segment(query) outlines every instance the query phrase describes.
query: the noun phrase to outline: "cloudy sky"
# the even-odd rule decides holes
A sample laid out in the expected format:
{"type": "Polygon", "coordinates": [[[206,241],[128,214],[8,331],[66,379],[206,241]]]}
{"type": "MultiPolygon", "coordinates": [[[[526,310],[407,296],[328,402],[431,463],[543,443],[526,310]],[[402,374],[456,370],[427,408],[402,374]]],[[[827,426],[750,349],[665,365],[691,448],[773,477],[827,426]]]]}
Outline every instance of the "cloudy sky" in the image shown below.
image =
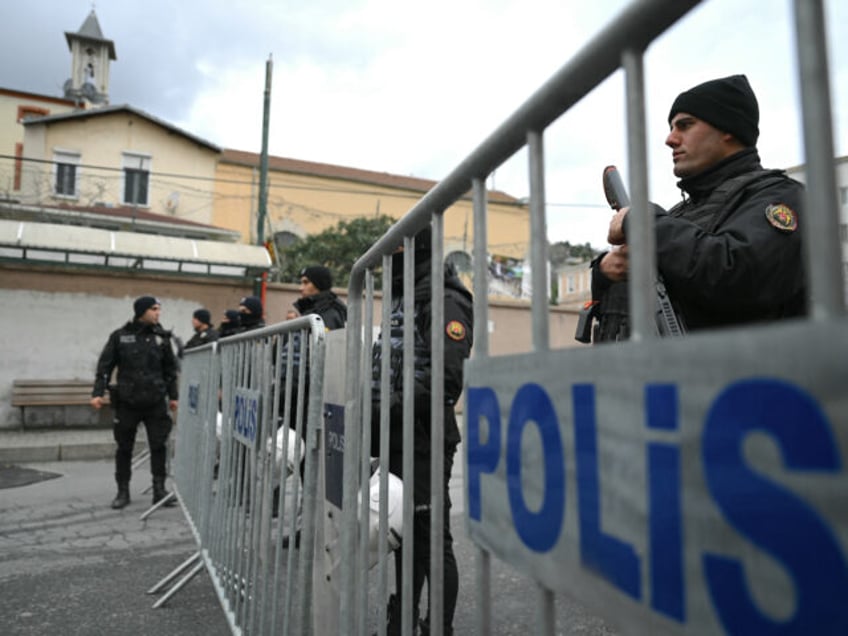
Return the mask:
{"type": "MultiPolygon", "coordinates": [[[[105,37],[114,41],[118,58],[111,66],[110,102],[131,104],[223,147],[260,152],[266,60],[273,55],[273,79],[269,150],[270,154],[438,180],[447,175],[557,70],[630,3],[626,0],[431,0],[427,3],[380,0],[98,0],[94,7],[105,37]]],[[[760,154],[767,168],[803,164],[791,0],[705,0],[649,48],[645,60],[651,198],[667,208],[680,198],[671,171],[670,151],[664,146],[667,111],[676,94],[706,79],[745,72],[759,97],[761,112],[760,154]]],[[[545,137],[549,239],[604,246],[609,212],[604,205],[600,181],[603,166],[614,163],[627,173],[622,72],[616,73],[551,127],[545,137]]],[[[63,83],[70,75],[70,57],[63,32],[78,30],[93,6],[89,0],[32,0],[26,3],[1,2],[0,87],[61,96],[63,83]]],[[[826,0],[837,156],[848,152],[848,1],[826,0]]],[[[496,172],[488,184],[519,198],[528,195],[526,157],[522,151],[496,172]]]]}

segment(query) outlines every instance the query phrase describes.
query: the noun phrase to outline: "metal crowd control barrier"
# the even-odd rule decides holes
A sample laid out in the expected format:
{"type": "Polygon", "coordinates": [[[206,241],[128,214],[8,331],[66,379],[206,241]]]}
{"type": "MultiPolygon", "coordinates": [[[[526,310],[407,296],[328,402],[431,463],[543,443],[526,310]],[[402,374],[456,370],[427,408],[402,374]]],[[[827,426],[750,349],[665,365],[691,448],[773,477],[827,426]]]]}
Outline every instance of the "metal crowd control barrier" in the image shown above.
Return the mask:
{"type": "MultiPolygon", "coordinates": [[[[808,183],[803,224],[811,311],[808,319],[659,340],[653,336],[650,300],[655,268],[652,219],[648,212],[643,63],[644,49],[697,4],[698,0],[642,0],[633,3],[542,87],[444,180],[431,190],[354,265],[350,279],[347,357],[349,364],[345,399],[346,441],[345,486],[339,633],[364,634],[369,603],[361,591],[368,574],[361,541],[366,531],[356,510],[356,495],[367,474],[370,410],[368,374],[373,316],[373,270],[390,271],[390,254],[428,224],[433,228],[433,261],[443,260],[443,212],[471,189],[474,206],[475,349],[466,369],[464,452],[467,531],[477,546],[477,634],[497,633],[491,565],[493,555],[527,576],[539,591],[536,633],[553,635],[558,594],[578,599],[627,634],[848,634],[848,475],[844,464],[848,450],[848,334],[838,240],[838,222],[823,7],[821,0],[794,0],[808,183]],[[630,290],[633,337],[628,343],[587,349],[550,350],[547,311],[544,132],[549,126],[620,67],[625,70],[632,204],[630,232],[630,290]],[[525,145],[529,151],[533,352],[497,357],[489,355],[486,274],[486,178],[525,145]]],[[[442,422],[440,409],[433,408],[433,555],[440,555],[442,422]]],[[[440,396],[442,356],[437,332],[443,306],[438,265],[433,272],[433,395],[440,396]]],[[[411,495],[404,485],[404,572],[410,573],[411,495]]],[[[404,634],[412,635],[410,580],[403,580],[404,634]]],[[[442,634],[440,594],[430,599],[431,634],[442,634]]],[[[430,588],[443,589],[441,559],[433,558],[430,588]]],[[[412,347],[405,336],[405,391],[410,390],[412,347]]],[[[378,604],[386,599],[385,559],[380,560],[378,604]]],[[[411,405],[404,411],[404,444],[410,441],[411,405]]],[[[381,539],[385,538],[385,511],[381,515],[381,539]]]]}
{"type": "Polygon", "coordinates": [[[319,510],[316,497],[320,456],[325,362],[325,327],[318,316],[308,316],[232,337],[185,352],[180,379],[181,399],[176,428],[177,438],[173,478],[176,494],[198,544],[198,551],[149,591],[157,594],[189,567],[193,567],[155,603],[158,608],[205,566],[234,634],[321,634],[322,616],[314,617],[309,609],[323,604],[321,582],[328,580],[323,571],[316,572],[319,588],[313,586],[313,563],[323,564],[323,532],[316,529],[319,510]]]}
{"type": "MultiPolygon", "coordinates": [[[[648,209],[642,60],[645,48],[699,2],[695,0],[639,0],[628,7],[359,259],[351,271],[347,332],[324,333],[320,318],[305,317],[185,352],[175,465],[176,492],[200,548],[155,590],[192,568],[171,590],[178,590],[203,564],[209,572],[233,633],[364,634],[368,631],[371,576],[376,580],[379,633],[385,633],[387,576],[387,479],[381,478],[377,569],[369,565],[369,497],[358,497],[370,477],[371,359],[375,268],[391,279],[391,253],[404,244],[404,289],[412,289],[413,236],[426,225],[432,227],[432,405],[442,404],[443,213],[470,189],[474,205],[474,352],[466,366],[464,452],[466,531],[476,546],[476,635],[497,633],[496,589],[491,576],[492,556],[525,575],[537,591],[537,634],[553,635],[559,598],[576,598],[627,634],[848,634],[848,474],[844,463],[848,447],[848,333],[838,239],[838,222],[823,7],[821,0],[794,0],[808,183],[803,226],[811,311],[808,319],[658,340],[652,333],[649,301],[655,270],[652,221],[648,209]],[[632,205],[630,232],[631,341],[597,348],[550,350],[547,311],[544,133],[547,127],[618,69],[625,70],[632,205]],[[491,356],[488,345],[486,178],[525,145],[529,151],[533,350],[522,355],[491,356]],[[277,457],[287,457],[291,441],[276,443],[279,417],[284,431],[294,425],[295,458],[305,437],[302,493],[298,470],[274,472],[277,457]],[[307,393],[301,364],[296,399],[292,393],[293,357],[283,343],[297,332],[310,344],[307,393]],[[285,528],[292,537],[299,505],[304,516],[299,550],[283,549],[285,528]]],[[[442,553],[444,421],[441,408],[432,408],[432,555],[442,553]]],[[[412,483],[405,483],[403,500],[403,635],[413,634],[411,603],[412,483]]],[[[407,399],[403,411],[404,475],[410,475],[413,405],[407,399]]],[[[404,393],[411,394],[413,378],[411,330],[404,331],[404,393]]],[[[441,593],[428,599],[431,634],[443,634],[441,593]]],[[[428,584],[435,591],[445,586],[441,559],[433,558],[428,584]]],[[[380,328],[389,329],[391,289],[384,289],[380,328]]],[[[388,427],[388,411],[380,407],[381,432],[388,427]]],[[[412,314],[411,294],[406,294],[405,314],[412,314]]]]}

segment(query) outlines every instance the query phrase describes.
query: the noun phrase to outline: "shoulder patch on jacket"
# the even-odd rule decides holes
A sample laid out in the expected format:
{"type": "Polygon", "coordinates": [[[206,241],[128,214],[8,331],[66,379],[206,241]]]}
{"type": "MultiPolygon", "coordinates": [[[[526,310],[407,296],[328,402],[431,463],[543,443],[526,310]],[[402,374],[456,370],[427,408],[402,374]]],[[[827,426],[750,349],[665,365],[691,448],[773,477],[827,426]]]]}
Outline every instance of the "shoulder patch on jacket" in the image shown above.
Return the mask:
{"type": "Polygon", "coordinates": [[[466,330],[464,325],[460,322],[456,320],[451,320],[446,326],[445,330],[448,337],[456,341],[463,341],[466,335],[466,330]]]}
{"type": "Polygon", "coordinates": [[[765,214],[766,218],[771,225],[780,230],[786,232],[793,232],[797,229],[798,223],[797,215],[794,210],[784,204],[770,205],[766,207],[765,214]]]}

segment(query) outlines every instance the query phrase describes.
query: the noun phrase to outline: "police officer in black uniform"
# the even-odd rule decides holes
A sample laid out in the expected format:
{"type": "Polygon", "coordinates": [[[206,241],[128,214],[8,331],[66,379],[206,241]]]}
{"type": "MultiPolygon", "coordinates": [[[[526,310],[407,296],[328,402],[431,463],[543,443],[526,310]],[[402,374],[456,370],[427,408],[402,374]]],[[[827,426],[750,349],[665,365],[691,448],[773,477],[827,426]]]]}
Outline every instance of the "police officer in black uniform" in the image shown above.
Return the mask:
{"type": "Polygon", "coordinates": [[[240,320],[241,332],[264,328],[265,327],[264,310],[261,298],[254,296],[246,296],[241,299],[238,308],[240,320]]]}
{"type": "MultiPolygon", "coordinates": [[[[390,471],[402,479],[403,343],[404,327],[414,329],[414,492],[413,601],[414,615],[417,621],[419,603],[425,580],[429,578],[430,561],[431,451],[431,314],[431,232],[428,228],[415,235],[414,316],[404,316],[403,261],[402,249],[392,256],[392,301],[390,341],[391,345],[390,378],[390,471]]],[[[473,341],[473,303],[471,294],[457,277],[453,267],[446,264],[444,272],[444,324],[440,326],[444,343],[444,523],[444,635],[453,634],[452,623],[458,592],[458,574],[450,525],[450,511],[449,480],[460,435],[454,409],[463,387],[463,362],[469,356],[473,341]]],[[[382,348],[381,339],[387,334],[382,334],[373,345],[372,362],[372,456],[379,456],[379,413],[382,348]]],[[[400,597],[394,595],[389,599],[388,618],[388,634],[400,634],[401,624],[400,597]]],[[[395,553],[396,590],[400,590],[402,582],[401,554],[395,553]]],[[[424,618],[421,627],[423,633],[429,633],[429,619],[424,618]]]]}
{"type": "MultiPolygon", "coordinates": [[[[310,315],[317,315],[321,317],[326,331],[345,328],[347,318],[347,308],[343,301],[332,291],[333,279],[330,269],[322,265],[312,265],[302,269],[300,273],[300,297],[293,304],[293,308],[287,318],[310,315]]],[[[279,359],[280,369],[280,398],[278,427],[282,426],[285,420],[286,406],[284,397],[287,374],[287,361],[290,354],[292,359],[292,382],[290,399],[288,403],[289,425],[294,430],[297,426],[298,395],[301,360],[308,360],[309,341],[303,346],[303,334],[299,331],[293,331],[285,336],[280,351],[279,359]]],[[[304,405],[308,403],[309,387],[309,375],[308,367],[304,371],[304,405]]],[[[297,528],[296,540],[299,544],[301,501],[299,499],[297,513],[297,528]]],[[[275,488],[273,513],[276,517],[279,503],[278,489],[275,488]]],[[[300,466],[300,475],[302,480],[305,463],[301,459],[300,466]]],[[[305,442],[307,431],[304,423],[301,433],[305,442]]],[[[284,536],[283,545],[288,546],[288,536],[284,536]]]]}
{"type": "Polygon", "coordinates": [[[347,307],[332,290],[333,279],[330,269],[322,265],[313,265],[303,269],[300,274],[300,298],[294,302],[294,306],[300,316],[315,314],[321,316],[327,330],[333,330],[345,327],[347,316],[347,307]]]}
{"type": "Polygon", "coordinates": [[[219,326],[219,339],[240,333],[242,330],[239,310],[235,309],[226,309],[219,326]]]}
{"type": "MultiPolygon", "coordinates": [[[[806,283],[802,264],[800,220],[804,187],[780,170],[763,170],[757,151],[759,110],[756,98],[745,75],[735,75],[702,83],[676,97],[668,116],[670,131],[665,143],[672,149],[672,159],[684,200],[667,212],[654,205],[658,272],[689,331],[802,316],[806,313],[806,283]]],[[[613,302],[604,294],[620,292],[627,273],[627,207],[614,214],[607,239],[615,248],[593,261],[593,297],[621,309],[621,302],[613,302]]],[[[600,320],[602,339],[622,339],[617,329],[604,328],[605,314],[602,308],[600,320]]]]}
{"type": "Polygon", "coordinates": [[[219,333],[214,327],[211,322],[211,314],[207,308],[199,308],[193,313],[192,320],[192,325],[194,329],[194,333],[191,338],[187,341],[184,348],[188,349],[201,346],[219,340],[219,333]]]}
{"type": "Polygon", "coordinates": [[[141,296],[134,301],[134,318],[111,334],[98,360],[95,382],[90,403],[96,410],[101,408],[112,371],[117,367],[117,384],[109,387],[115,414],[113,432],[117,447],[115,458],[116,468],[115,476],[118,492],[111,505],[116,510],[130,504],[129,486],[133,448],[139,423],[144,422],[147,434],[153,485],[153,504],[157,503],[169,494],[165,489],[167,441],[173,424],[167,408],[176,411],[178,396],[177,380],[178,364],[171,343],[171,334],[158,324],[162,305],[154,296],[141,296]]]}
{"type": "MultiPolygon", "coordinates": [[[[332,290],[332,273],[326,266],[314,265],[303,269],[300,274],[300,297],[293,304],[297,315],[302,316],[316,314],[322,318],[326,331],[344,328],[347,320],[347,307],[332,290]]],[[[290,406],[290,426],[295,427],[296,398],[298,383],[300,363],[306,356],[302,350],[301,335],[300,331],[295,331],[286,337],[280,349],[281,385],[281,394],[285,385],[287,370],[287,359],[291,351],[293,376],[292,398],[290,406]]],[[[309,376],[307,372],[305,389],[308,393],[309,376]]],[[[281,400],[280,409],[282,418],[284,405],[281,400]]]]}

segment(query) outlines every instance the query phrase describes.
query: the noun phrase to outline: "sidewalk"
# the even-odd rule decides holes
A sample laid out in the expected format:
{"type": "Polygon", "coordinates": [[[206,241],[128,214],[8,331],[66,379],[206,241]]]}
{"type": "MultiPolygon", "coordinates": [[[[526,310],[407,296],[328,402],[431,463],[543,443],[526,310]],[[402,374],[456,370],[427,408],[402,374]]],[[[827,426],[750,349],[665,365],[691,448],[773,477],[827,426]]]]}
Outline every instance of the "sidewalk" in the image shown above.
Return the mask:
{"type": "MultiPolygon", "coordinates": [[[[0,463],[23,463],[105,459],[114,457],[115,445],[111,428],[107,429],[88,429],[0,430],[0,463]]],[[[145,433],[140,429],[136,443],[136,452],[145,450],[147,446],[145,433]]]]}

